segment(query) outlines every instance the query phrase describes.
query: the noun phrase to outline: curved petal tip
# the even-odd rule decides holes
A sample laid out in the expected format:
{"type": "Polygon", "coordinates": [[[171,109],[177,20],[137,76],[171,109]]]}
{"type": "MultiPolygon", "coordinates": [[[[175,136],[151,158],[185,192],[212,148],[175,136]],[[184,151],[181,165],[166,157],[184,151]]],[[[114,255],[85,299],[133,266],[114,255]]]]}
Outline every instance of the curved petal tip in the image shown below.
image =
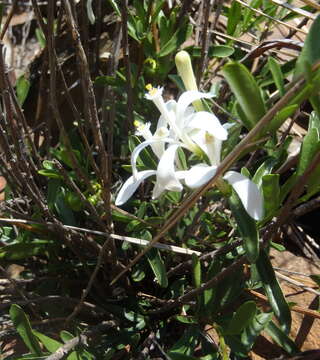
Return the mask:
{"type": "Polygon", "coordinates": [[[228,181],[238,195],[244,207],[247,212],[253,219],[257,220],[261,220],[264,214],[263,199],[262,195],[259,189],[256,184],[249,179],[243,175],[237,172],[233,171],[229,171],[224,175],[224,179],[228,181]]]}

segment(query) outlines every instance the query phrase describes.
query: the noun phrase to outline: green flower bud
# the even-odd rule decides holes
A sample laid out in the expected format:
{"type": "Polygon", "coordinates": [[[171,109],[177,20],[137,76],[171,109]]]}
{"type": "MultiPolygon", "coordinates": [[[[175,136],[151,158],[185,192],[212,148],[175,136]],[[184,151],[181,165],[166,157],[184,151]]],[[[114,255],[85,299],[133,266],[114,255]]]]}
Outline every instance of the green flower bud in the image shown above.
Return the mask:
{"type": "MultiPolygon", "coordinates": [[[[186,89],[187,90],[191,90],[198,91],[198,89],[197,85],[192,66],[190,55],[185,51],[181,51],[176,54],[175,59],[176,66],[179,74],[183,82],[186,89]]],[[[197,111],[203,111],[204,109],[203,105],[200,99],[196,101],[194,101],[193,105],[197,111]]]]}

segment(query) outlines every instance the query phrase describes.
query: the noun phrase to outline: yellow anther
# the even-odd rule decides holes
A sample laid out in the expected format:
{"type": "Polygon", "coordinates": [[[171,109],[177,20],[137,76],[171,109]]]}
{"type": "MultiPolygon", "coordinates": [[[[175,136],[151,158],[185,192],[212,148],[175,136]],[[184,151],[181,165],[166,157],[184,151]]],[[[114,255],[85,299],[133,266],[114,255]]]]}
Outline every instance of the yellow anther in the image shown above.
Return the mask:
{"type": "Polygon", "coordinates": [[[136,119],[133,123],[136,128],[137,126],[137,128],[141,126],[141,123],[137,120],[136,119]]]}
{"type": "Polygon", "coordinates": [[[155,96],[157,94],[158,90],[158,89],[153,87],[151,84],[147,84],[146,86],[146,90],[147,89],[150,96],[155,96]]]}

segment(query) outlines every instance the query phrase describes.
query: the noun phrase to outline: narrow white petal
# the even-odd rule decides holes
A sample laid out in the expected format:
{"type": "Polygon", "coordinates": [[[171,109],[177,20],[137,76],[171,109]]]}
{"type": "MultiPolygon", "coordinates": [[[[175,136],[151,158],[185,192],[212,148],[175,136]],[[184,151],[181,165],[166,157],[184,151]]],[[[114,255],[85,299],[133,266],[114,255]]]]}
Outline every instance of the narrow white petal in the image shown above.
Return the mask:
{"type": "Polygon", "coordinates": [[[182,191],[182,186],[175,173],[175,157],[177,149],[181,145],[177,144],[169,145],[169,148],[165,151],[160,160],[158,165],[157,172],[157,181],[161,187],[166,189],[170,191],[182,191]]]}
{"type": "Polygon", "coordinates": [[[155,184],[154,189],[153,187],[152,199],[156,199],[165,191],[165,187],[161,186],[158,181],[155,184]]]}
{"type": "Polygon", "coordinates": [[[136,177],[132,176],[124,183],[117,196],[115,203],[116,206],[119,206],[125,203],[133,194],[137,189],[142,182],[148,177],[156,174],[156,170],[144,170],[146,171],[137,172],[136,177]]]}
{"type": "Polygon", "coordinates": [[[249,179],[243,175],[234,171],[229,171],[224,175],[224,179],[228,181],[232,186],[238,195],[244,207],[247,212],[253,219],[257,220],[261,220],[263,217],[263,199],[259,189],[256,184],[249,179]]]}
{"type": "Polygon", "coordinates": [[[217,167],[215,166],[209,166],[206,164],[197,164],[187,171],[185,175],[185,179],[184,179],[186,184],[189,188],[194,189],[200,187],[205,184],[215,175],[217,167]]]}
{"type": "Polygon", "coordinates": [[[200,99],[203,98],[211,98],[213,94],[206,93],[202,93],[198,91],[194,90],[190,90],[192,91],[187,91],[182,94],[179,99],[177,103],[177,111],[176,109],[177,115],[177,119],[181,119],[183,117],[186,110],[189,105],[195,101],[200,99]]]}
{"type": "Polygon", "coordinates": [[[204,130],[208,132],[211,135],[218,139],[222,140],[226,140],[228,135],[228,133],[226,129],[222,126],[218,118],[213,114],[208,112],[202,111],[201,111],[194,114],[186,126],[189,128],[194,128],[204,130]]]}
{"type": "Polygon", "coordinates": [[[135,178],[138,172],[136,166],[137,159],[141,151],[148,146],[151,145],[157,144],[163,142],[172,142],[172,140],[167,138],[153,138],[150,140],[148,140],[141,143],[135,147],[131,155],[131,162],[133,175],[135,178]]]}

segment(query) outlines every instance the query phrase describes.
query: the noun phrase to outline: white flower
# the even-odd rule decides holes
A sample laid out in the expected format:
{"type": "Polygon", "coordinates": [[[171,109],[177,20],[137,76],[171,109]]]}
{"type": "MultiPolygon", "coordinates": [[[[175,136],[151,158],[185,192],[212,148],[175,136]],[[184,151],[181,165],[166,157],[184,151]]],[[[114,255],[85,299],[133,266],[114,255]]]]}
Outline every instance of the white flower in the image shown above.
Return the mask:
{"type": "MultiPolygon", "coordinates": [[[[137,123],[138,135],[142,136],[145,140],[134,149],[131,156],[131,162],[133,175],[124,183],[116,199],[116,205],[122,205],[131,197],[138,187],[147,177],[155,175],[156,179],[152,197],[157,199],[165,190],[174,191],[182,191],[183,187],[182,182],[191,189],[197,188],[208,182],[215,175],[220,159],[222,142],[227,139],[228,134],[227,129],[231,124],[222,126],[216,116],[211,113],[204,111],[195,112],[191,104],[203,98],[209,98],[213,95],[193,90],[184,92],[177,101],[171,100],[165,103],[162,96],[162,88],[154,88],[148,85],[146,98],[154,102],[161,114],[154,134],[150,133],[150,123],[145,124],[137,123]],[[205,154],[210,162],[197,164],[188,170],[181,169],[177,156],[177,152],[180,147],[200,156],[205,154]],[[149,170],[138,172],[136,164],[140,152],[149,145],[159,160],[157,170],[149,170]]],[[[237,193],[249,215],[259,221],[263,215],[263,208],[262,197],[258,188],[252,181],[237,172],[230,171],[225,174],[224,179],[231,185],[237,193]]]]}

